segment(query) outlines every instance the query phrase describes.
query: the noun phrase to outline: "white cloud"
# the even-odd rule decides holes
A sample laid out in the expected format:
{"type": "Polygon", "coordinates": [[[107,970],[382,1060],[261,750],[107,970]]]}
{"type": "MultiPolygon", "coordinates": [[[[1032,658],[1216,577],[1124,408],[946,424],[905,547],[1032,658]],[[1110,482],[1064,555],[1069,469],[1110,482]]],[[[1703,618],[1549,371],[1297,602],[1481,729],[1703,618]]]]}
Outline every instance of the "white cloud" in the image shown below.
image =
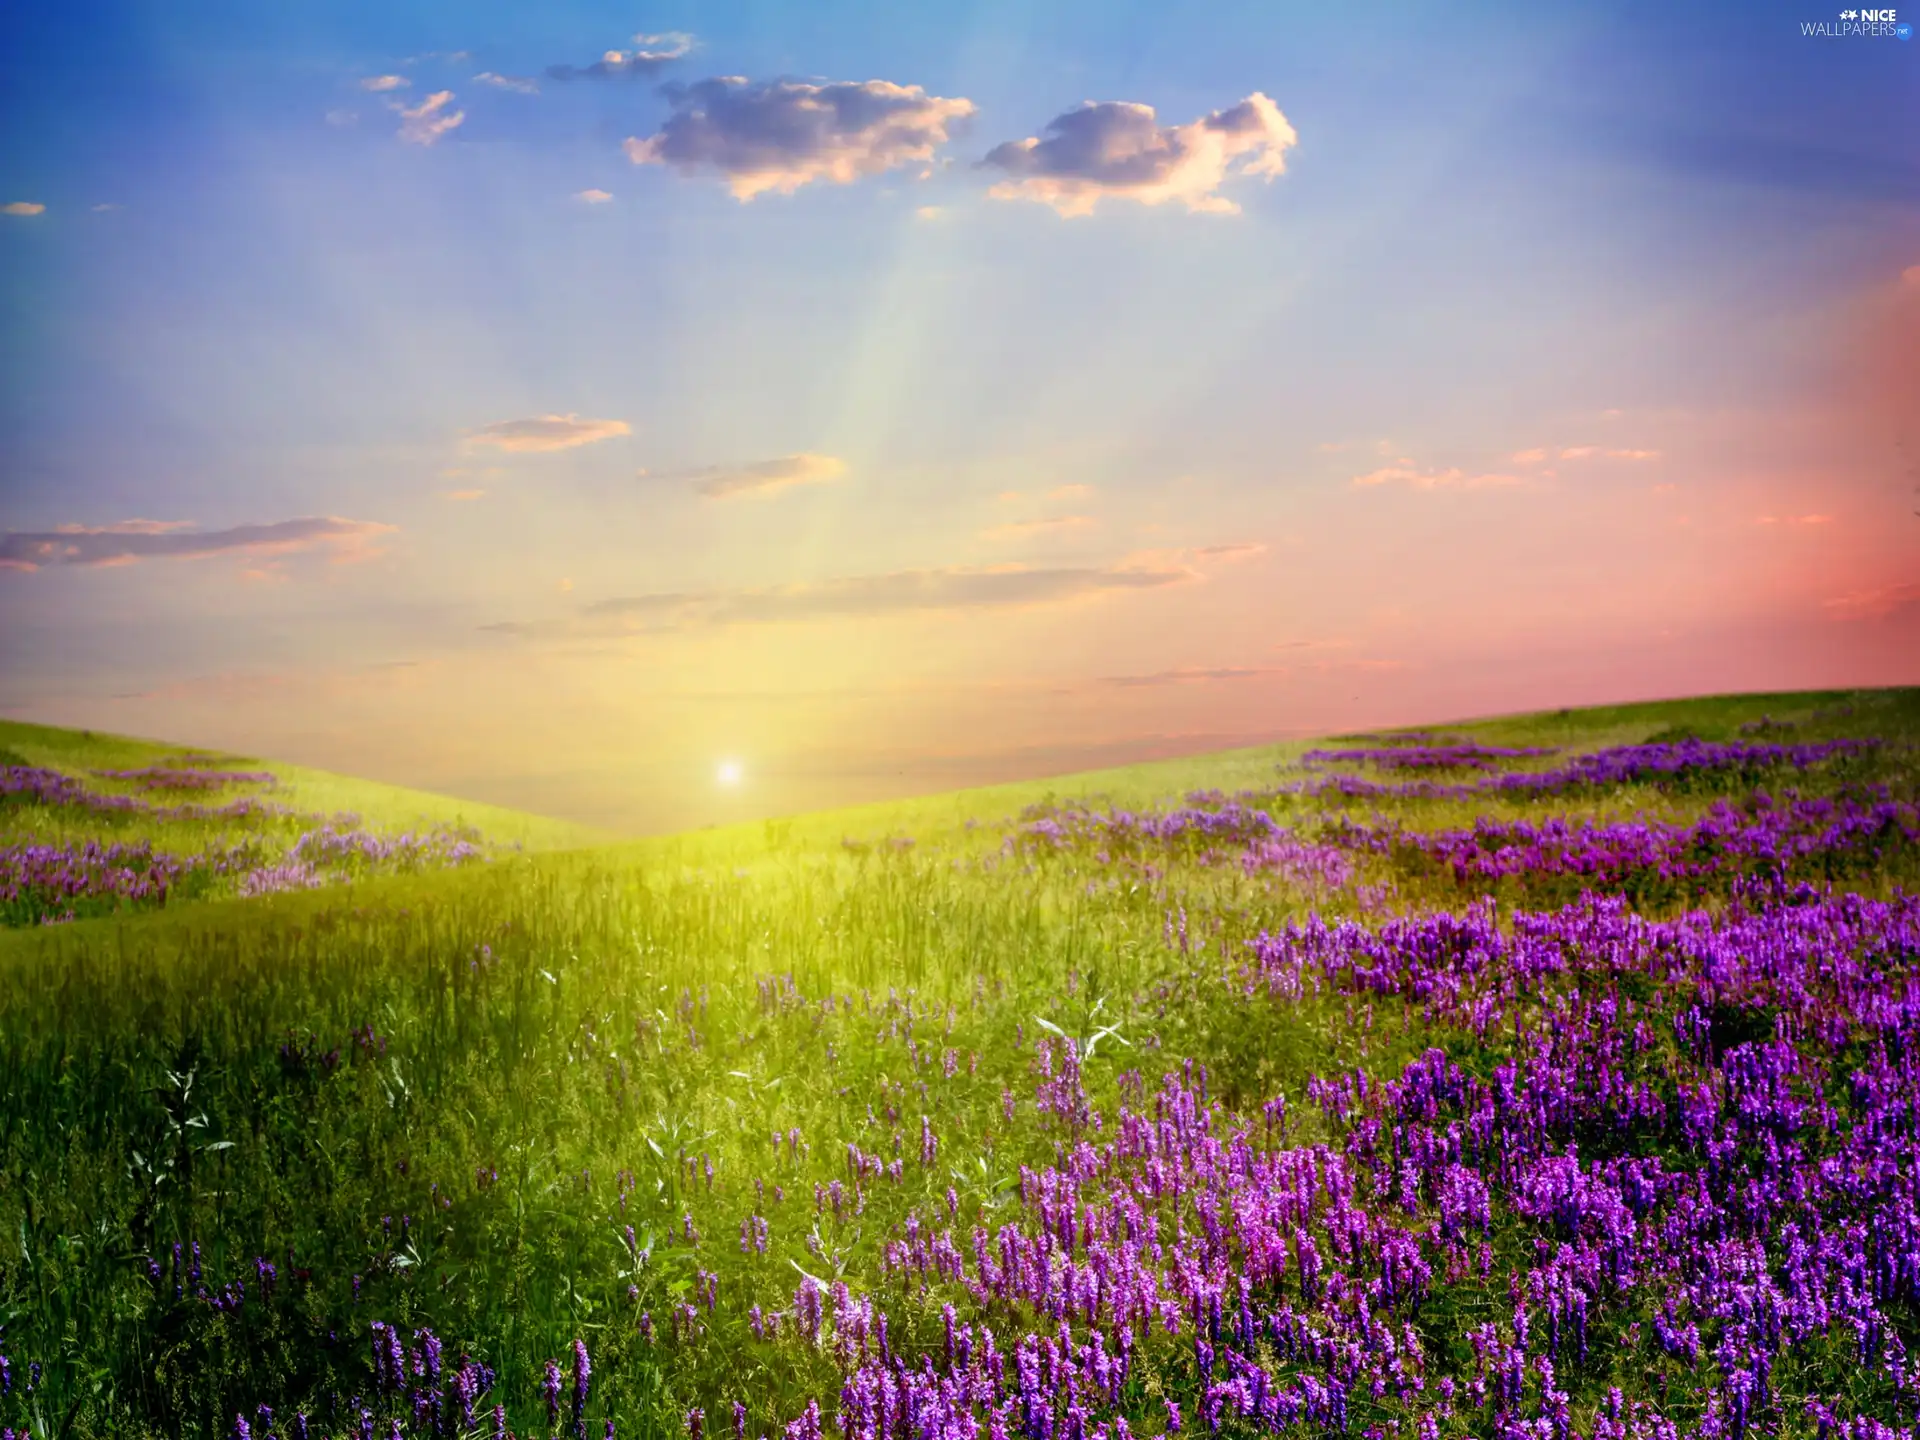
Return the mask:
{"type": "Polygon", "coordinates": [[[411,82],[405,77],[393,74],[386,74],[364,78],[359,81],[360,88],[371,93],[385,93],[409,87],[411,82]]]}
{"type": "Polygon", "coordinates": [[[989,193],[1000,200],[1026,199],[1049,205],[1063,216],[1089,216],[1102,198],[1127,199],[1151,206],[1177,200],[1193,212],[1238,213],[1239,206],[1217,192],[1237,160],[1239,175],[1258,175],[1270,180],[1284,172],[1286,151],[1297,143],[1296,131],[1272,100],[1257,91],[1235,105],[1184,125],[1160,126],[1150,105],[1124,102],[1088,102],[1055,118],[1046,127],[1045,136],[1007,142],[990,151],[981,165],[1005,171],[1010,178],[993,186],[989,193]]]}
{"type": "Polygon", "coordinates": [[[608,49],[598,61],[585,66],[561,64],[548,67],[547,73],[550,78],[564,82],[579,80],[601,80],[650,76],[665,66],[686,56],[695,46],[694,36],[683,32],[666,32],[657,34],[640,34],[633,38],[634,50],[608,49]]]}
{"type": "Polygon", "coordinates": [[[538,82],[532,77],[505,75],[492,72],[483,72],[472,77],[475,82],[494,88],[529,95],[538,93],[538,82]]]}
{"type": "Polygon", "coordinates": [[[398,133],[403,142],[429,146],[461,124],[465,117],[463,111],[448,109],[454,98],[452,91],[443,90],[430,95],[419,105],[411,109],[395,105],[403,123],[398,133]]]}
{"type": "Polygon", "coordinates": [[[612,201],[614,197],[611,192],[595,188],[589,188],[575,193],[573,198],[590,205],[604,204],[612,201]]]}

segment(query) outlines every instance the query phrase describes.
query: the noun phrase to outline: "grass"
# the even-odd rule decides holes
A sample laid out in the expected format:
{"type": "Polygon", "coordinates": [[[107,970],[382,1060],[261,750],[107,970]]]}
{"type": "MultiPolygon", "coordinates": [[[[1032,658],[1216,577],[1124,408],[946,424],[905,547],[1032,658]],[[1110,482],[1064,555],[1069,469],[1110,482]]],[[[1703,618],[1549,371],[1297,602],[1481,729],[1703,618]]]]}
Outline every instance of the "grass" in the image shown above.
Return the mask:
{"type": "MultiPolygon", "coordinates": [[[[814,1397],[832,1411],[841,1373],[826,1352],[757,1338],[750,1311],[789,1308],[803,1272],[887,1298],[897,1346],[939,1346],[941,1292],[903,1287],[881,1262],[911,1216],[957,1213],[989,1228],[1022,1215],[1021,1172],[1057,1163],[1064,1136],[1030,1117],[1042,1041],[1077,1037],[1090,1101],[1111,1116],[1134,1080],[1197,1063],[1226,1115],[1253,1125],[1271,1096],[1292,1098],[1299,1144],[1340,1140],[1304,1103],[1310,1079],[1360,1068],[1390,1076],[1442,1036],[1418,1005],[1327,992],[1288,1006],[1252,1005],[1232,978],[1251,938],[1321,908],[1358,915],[1353,897],[1309,894],[1193,858],[1146,866],[1028,860],[1001,850],[1008,820],[1030,806],[1148,807],[1200,790],[1270,792],[1304,742],[589,848],[581,827],[275,765],[280,797],[311,811],[353,810],[386,826],[460,822],[526,849],[472,868],[0,934],[0,1348],[15,1368],[0,1420],[45,1436],[226,1436],[262,1403],[311,1409],[317,1432],[345,1434],[356,1396],[377,1409],[369,1324],[427,1329],[498,1370],[494,1392],[521,1433],[544,1433],[541,1366],[582,1338],[595,1357],[591,1417],[617,1418],[621,1435],[678,1435],[696,1405],[717,1430],[732,1399],[748,1405],[748,1434],[774,1434],[814,1397]],[[815,1187],[848,1181],[847,1143],[904,1165],[901,1182],[866,1186],[861,1210],[815,1202],[815,1187]],[[246,1287],[238,1303],[198,1301],[183,1273],[197,1244],[203,1288],[246,1287]],[[764,1254],[740,1239],[756,1215],[769,1222],[764,1254]],[[938,1141],[933,1163],[919,1164],[922,1116],[938,1141]]],[[[1505,718],[1443,728],[1487,743],[1590,748],[1682,733],[1718,740],[1769,715],[1801,740],[1866,735],[1886,742],[1869,778],[1913,796],[1920,690],[1721,698],[1505,718]]],[[[180,748],[6,723],[0,746],[28,763],[80,772],[148,765],[180,748]]],[[[1702,802],[1633,791],[1555,805],[1556,814],[1695,813],[1702,802]]],[[[1650,1395],[1653,1370],[1617,1357],[1595,1362],[1573,1388],[1589,1411],[1610,1382],[1650,1395]]],[[[1159,1360],[1126,1406],[1148,1434],[1182,1370],[1159,1360]]],[[[1430,827],[1466,823],[1488,805],[1440,800],[1382,807],[1430,827]]],[[[1469,899],[1445,882],[1400,876],[1403,907],[1460,907],[1469,899]]],[[[1465,1291],[1431,1320],[1436,1346],[1481,1314],[1465,1291]]],[[[1860,883],[1881,893],[1912,883],[1911,858],[1894,857],[1860,883]]],[[[1295,822],[1323,813],[1304,799],[1270,802],[1295,822]]],[[[1532,1254],[1518,1225],[1502,1230],[1502,1256],[1532,1254]]],[[[1539,803],[1501,802],[1499,814],[1540,814],[1539,803]]]]}
{"type": "MultiPolygon", "coordinates": [[[[580,848],[608,842],[615,837],[590,827],[483,804],[224,752],[104,734],[0,720],[0,762],[44,767],[89,780],[108,793],[127,793],[132,787],[98,780],[98,771],[140,769],[188,755],[209,766],[238,771],[270,770],[278,782],[261,796],[300,812],[323,816],[353,814],[367,825],[393,832],[441,827],[479,830],[497,844],[534,852],[580,848]]],[[[212,839],[205,825],[164,825],[146,821],[121,826],[113,833],[164,845],[212,839]]],[[[65,826],[42,817],[35,838],[65,839],[85,831],[86,825],[65,826]]],[[[214,797],[215,801],[258,791],[253,787],[231,787],[214,797]]]]}

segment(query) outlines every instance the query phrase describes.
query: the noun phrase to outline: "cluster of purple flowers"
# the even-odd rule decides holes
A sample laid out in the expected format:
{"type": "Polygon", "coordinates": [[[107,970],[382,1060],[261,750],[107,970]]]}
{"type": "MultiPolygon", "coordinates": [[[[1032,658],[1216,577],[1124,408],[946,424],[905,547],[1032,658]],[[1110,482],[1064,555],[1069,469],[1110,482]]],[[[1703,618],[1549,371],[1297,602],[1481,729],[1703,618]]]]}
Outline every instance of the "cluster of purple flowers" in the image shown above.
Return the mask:
{"type": "Polygon", "coordinates": [[[184,804],[175,805],[157,804],[130,795],[110,794],[90,788],[63,772],[35,766],[0,766],[0,807],[9,804],[82,809],[93,814],[170,821],[232,821],[288,815],[293,812],[255,797],[240,797],[220,805],[184,804]]]}
{"type": "Polygon", "coordinates": [[[208,768],[191,757],[180,758],[139,768],[93,772],[101,778],[128,783],[143,791],[195,792],[202,793],[237,785],[273,785],[278,779],[269,771],[233,771],[208,768]]]}
{"type": "Polygon", "coordinates": [[[349,873],[404,873],[456,865],[480,858],[483,852],[473,834],[442,829],[385,836],[363,829],[328,825],[303,833],[290,850],[285,869],[349,873]]]}
{"type": "MultiPolygon", "coordinates": [[[[85,842],[0,844],[0,924],[13,925],[55,922],[127,907],[159,906],[184,893],[207,895],[233,875],[232,891],[244,897],[311,888],[338,880],[383,873],[409,873],[464,864],[484,856],[472,833],[439,830],[387,836],[332,823],[302,834],[283,858],[262,864],[259,844],[211,848],[187,857],[155,850],[150,842],[126,843],[85,842]]],[[[223,811],[209,813],[220,818],[232,818],[223,811]]]]}
{"type": "Polygon", "coordinates": [[[961,1234],[946,1215],[913,1214],[886,1247],[881,1290],[802,1279],[787,1333],[832,1358],[841,1374],[837,1424],[848,1440],[979,1434],[1046,1440],[1124,1440],[1138,1422],[1137,1378],[1149,1370],[1207,1424],[1310,1434],[1412,1411],[1428,1426],[1571,1440],[1580,1377],[1626,1362],[1651,1378],[1652,1399],[1606,1393],[1590,1416],[1595,1440],[1663,1440],[1686,1433],[1729,1440],[1760,1433],[1786,1403],[1775,1378],[1788,1364],[1845,1357],[1866,1415],[1842,1419],[1839,1397],[1814,1400],[1835,1433],[1903,1436],[1920,1403],[1920,1376],[1901,1341],[1920,1296],[1920,1153],[1912,1102],[1920,1090],[1920,998],[1905,977],[1920,948],[1920,902],[1878,903],[1805,891],[1780,904],[1654,923],[1611,901],[1497,922],[1491,908],[1367,927],[1310,922],[1257,940],[1243,976],[1248,1004],[1292,1003],[1317,988],[1422,1002],[1439,1035],[1498,1053],[1490,1073],[1472,1073],[1438,1047],[1384,1077],[1359,1070],[1308,1086],[1322,1140],[1311,1143],[1281,1096],[1249,1127],[1209,1097],[1204,1069],[1165,1074],[1152,1097],[1133,1075],[1112,1118],[1055,1094],[1079,1074],[1047,1065],[1034,1118],[1058,1131],[1059,1161],[1020,1172],[1022,1218],[961,1234]],[[946,1338],[931,1352],[901,1341],[902,1316],[938,1304],[946,1338]],[[1497,1265],[1507,1271],[1504,1309],[1445,1305],[1450,1288],[1485,1296],[1497,1265]]]}
{"type": "Polygon", "coordinates": [[[155,852],[149,844],[103,844],[91,841],[75,845],[25,844],[0,845],[0,923],[22,924],[72,918],[81,913],[126,904],[160,904],[193,873],[217,869],[218,857],[204,857],[191,861],[155,852]]]}
{"type": "Polygon", "coordinates": [[[1319,749],[1306,752],[1300,762],[1309,768],[1332,764],[1360,764],[1383,770],[1415,772],[1470,769],[1487,770],[1509,760],[1537,757],[1556,753],[1549,747],[1494,747],[1466,741],[1448,743],[1399,745],[1375,748],[1319,749]]]}
{"type": "MultiPolygon", "coordinates": [[[[1550,769],[1509,771],[1464,783],[1432,780],[1380,781],[1343,773],[1320,775],[1282,787],[1283,792],[1346,799],[1404,799],[1541,798],[1634,785],[1674,791],[1760,783],[1784,770],[1803,773],[1841,758],[1862,755],[1877,747],[1873,741],[1844,739],[1797,745],[1737,741],[1721,743],[1690,739],[1610,748],[1575,756],[1550,769]]],[[[1339,760],[1389,770],[1466,768],[1470,763],[1402,763],[1398,756],[1448,756],[1452,748],[1430,750],[1314,751],[1303,757],[1309,768],[1339,760]]],[[[1478,768],[1490,768],[1494,758],[1552,752],[1467,748],[1479,755],[1478,768]]]]}
{"type": "Polygon", "coordinates": [[[1575,757],[1550,771],[1503,774],[1484,787],[1495,793],[1556,794],[1582,789],[1604,789],[1627,785],[1669,786],[1708,778],[1756,783],[1781,770],[1805,771],[1843,757],[1862,754],[1876,747],[1872,741],[1841,739],[1812,744],[1789,745],[1744,741],[1719,743],[1691,739],[1674,742],[1615,747],[1575,757]]]}
{"type": "Polygon", "coordinates": [[[1501,880],[1573,882],[1586,889],[1613,890],[1641,881],[1674,888],[1681,894],[1712,894],[1742,875],[1835,879],[1867,869],[1920,841],[1920,808],[1879,794],[1861,797],[1773,799],[1760,793],[1741,806],[1720,800],[1693,821],[1590,822],[1556,817],[1537,822],[1482,819],[1469,829],[1421,831],[1391,824],[1334,823],[1324,837],[1346,848],[1377,853],[1451,874],[1459,884],[1476,889],[1501,880]]]}

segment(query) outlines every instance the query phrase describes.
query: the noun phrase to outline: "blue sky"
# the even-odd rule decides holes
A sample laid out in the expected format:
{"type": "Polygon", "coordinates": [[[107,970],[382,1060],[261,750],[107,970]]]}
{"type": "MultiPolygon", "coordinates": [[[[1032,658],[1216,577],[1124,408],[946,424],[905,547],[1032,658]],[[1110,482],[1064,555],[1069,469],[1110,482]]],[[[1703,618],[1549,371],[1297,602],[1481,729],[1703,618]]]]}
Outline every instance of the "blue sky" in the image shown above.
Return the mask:
{"type": "Polygon", "coordinates": [[[1912,681],[1919,558],[1911,488],[1914,296],[1920,293],[1920,45],[1888,38],[1807,39],[1814,6],[1382,7],[1061,5],[14,6],[0,27],[0,262],[0,577],[0,707],[12,714],[211,742],[645,827],[887,793],[1318,727],[1718,686],[1912,681]],[[1060,118],[1116,148],[1134,124],[1191,160],[1161,197],[1047,128],[1060,118]],[[899,117],[835,151],[781,129],[802,86],[899,117]],[[751,793],[711,794],[719,750],[744,756],[751,793]],[[99,531],[59,563],[45,547],[62,526],[99,531]],[[739,200],[748,145],[767,189],[739,200]],[[562,79],[617,50],[616,75],[562,79]]]}

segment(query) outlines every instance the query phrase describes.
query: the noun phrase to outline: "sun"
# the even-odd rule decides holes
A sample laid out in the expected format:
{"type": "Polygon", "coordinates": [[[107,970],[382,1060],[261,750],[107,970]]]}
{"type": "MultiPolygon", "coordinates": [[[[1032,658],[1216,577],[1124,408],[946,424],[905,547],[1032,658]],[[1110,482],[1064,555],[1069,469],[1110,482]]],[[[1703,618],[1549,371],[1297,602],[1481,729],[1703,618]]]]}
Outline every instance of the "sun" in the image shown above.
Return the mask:
{"type": "Polygon", "coordinates": [[[744,768],[740,761],[728,759],[720,762],[716,771],[716,780],[719,785],[726,788],[735,788],[741,785],[744,779],[744,768]]]}

